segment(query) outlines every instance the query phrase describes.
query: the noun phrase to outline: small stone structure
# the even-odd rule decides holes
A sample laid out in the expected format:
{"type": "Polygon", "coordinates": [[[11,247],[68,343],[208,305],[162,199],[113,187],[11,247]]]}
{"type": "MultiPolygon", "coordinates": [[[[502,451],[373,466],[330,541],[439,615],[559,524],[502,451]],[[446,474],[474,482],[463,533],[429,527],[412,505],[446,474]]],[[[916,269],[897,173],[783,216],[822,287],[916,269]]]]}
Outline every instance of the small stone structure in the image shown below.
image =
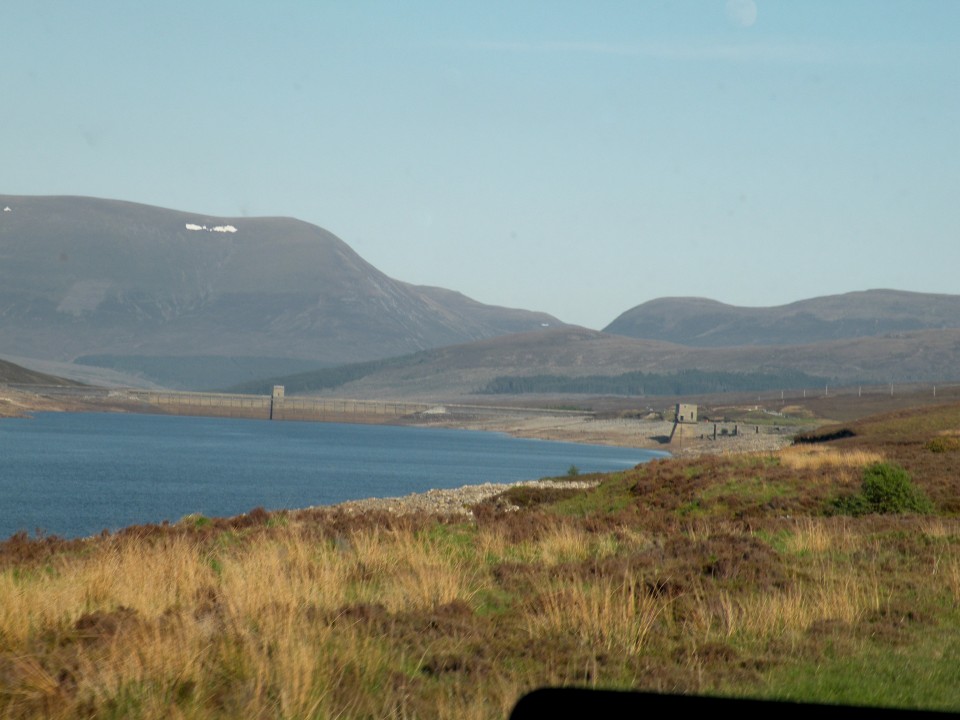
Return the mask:
{"type": "Polygon", "coordinates": [[[275,419],[275,413],[279,411],[283,401],[285,389],[284,385],[274,385],[273,387],[270,405],[270,413],[269,417],[271,420],[275,419]]]}
{"type": "Polygon", "coordinates": [[[698,406],[694,404],[677,403],[676,408],[676,417],[675,421],[678,423],[698,423],[698,406]]]}
{"type": "Polygon", "coordinates": [[[669,440],[672,443],[679,427],[680,430],[679,438],[681,444],[685,425],[696,425],[698,421],[698,408],[696,404],[678,403],[676,407],[674,423],[669,440]]]}

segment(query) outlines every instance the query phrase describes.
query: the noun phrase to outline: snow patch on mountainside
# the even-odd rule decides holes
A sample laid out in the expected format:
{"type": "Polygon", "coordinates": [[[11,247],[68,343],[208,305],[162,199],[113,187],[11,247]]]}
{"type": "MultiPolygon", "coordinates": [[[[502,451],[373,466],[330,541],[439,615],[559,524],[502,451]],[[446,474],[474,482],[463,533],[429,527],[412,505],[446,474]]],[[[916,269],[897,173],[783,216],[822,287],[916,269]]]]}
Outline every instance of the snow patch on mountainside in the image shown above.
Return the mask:
{"type": "Polygon", "coordinates": [[[185,229],[193,231],[220,232],[221,233],[235,233],[239,231],[235,226],[229,225],[222,225],[209,228],[205,225],[199,225],[192,223],[185,223],[185,229]]]}

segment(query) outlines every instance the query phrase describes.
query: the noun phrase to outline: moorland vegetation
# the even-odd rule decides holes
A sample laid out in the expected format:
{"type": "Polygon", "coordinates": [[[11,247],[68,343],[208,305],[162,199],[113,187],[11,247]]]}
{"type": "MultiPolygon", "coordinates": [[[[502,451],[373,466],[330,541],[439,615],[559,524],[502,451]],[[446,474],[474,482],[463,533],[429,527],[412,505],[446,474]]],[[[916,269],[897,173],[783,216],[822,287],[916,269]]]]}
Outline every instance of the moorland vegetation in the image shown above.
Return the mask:
{"type": "Polygon", "coordinates": [[[260,510],[227,520],[192,516],[170,525],[140,526],[82,541],[17,535],[0,544],[0,716],[7,718],[448,717],[505,719],[521,694],[541,686],[568,686],[960,711],[960,403],[886,414],[806,433],[801,442],[778,452],[660,460],[610,475],[576,475],[600,481],[594,489],[518,487],[475,507],[472,519],[424,514],[346,513],[338,507],[270,513],[260,510]]]}

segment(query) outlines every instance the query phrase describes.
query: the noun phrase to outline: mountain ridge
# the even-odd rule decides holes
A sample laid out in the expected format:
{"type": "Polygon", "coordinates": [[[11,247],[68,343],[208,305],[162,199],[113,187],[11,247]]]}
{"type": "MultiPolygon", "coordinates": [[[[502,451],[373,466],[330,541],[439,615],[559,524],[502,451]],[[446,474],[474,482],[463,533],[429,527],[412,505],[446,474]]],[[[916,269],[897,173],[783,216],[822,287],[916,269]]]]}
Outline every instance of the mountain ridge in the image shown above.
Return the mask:
{"type": "Polygon", "coordinates": [[[307,360],[326,366],[393,356],[430,348],[563,323],[546,313],[484,305],[452,291],[418,286],[388,277],[354,252],[344,241],[322,228],[293,218],[230,218],[173,210],[124,201],[74,196],[0,196],[0,348],[14,356],[66,362],[82,356],[272,357],[307,360]]]}
{"type": "Polygon", "coordinates": [[[960,327],[960,296],[935,293],[923,293],[890,289],[873,289],[811,298],[777,306],[753,307],[735,306],[700,297],[672,297],[650,300],[622,313],[603,329],[607,332],[636,338],[657,339],[693,347],[730,347],[750,345],[796,345],[848,338],[877,336],[885,333],[960,327]]]}
{"type": "MultiPolygon", "coordinates": [[[[533,333],[508,335],[456,346],[434,349],[361,367],[354,366],[274,378],[235,389],[244,392],[267,392],[271,384],[287,384],[291,393],[345,397],[450,400],[482,396],[489,400],[491,387],[508,385],[504,380],[549,377],[574,379],[596,377],[615,378],[632,374],[673,375],[684,373],[718,373],[739,376],[779,378],[794,384],[798,375],[811,388],[825,384],[871,384],[960,381],[960,329],[926,330],[790,346],[746,346],[727,348],[698,348],[653,340],[635,339],[574,326],[533,333]]],[[[779,389],[797,389],[792,384],[779,389]]]]}
{"type": "Polygon", "coordinates": [[[74,196],[0,196],[0,353],[17,362],[58,368],[58,374],[83,380],[99,375],[114,383],[127,380],[179,389],[222,388],[262,378],[280,378],[339,368],[332,377],[354,377],[343,389],[364,393],[452,392],[461,395],[480,390],[497,377],[616,375],[633,372],[667,373],[678,371],[761,373],[793,371],[815,377],[879,382],[952,378],[960,362],[960,296],[878,289],[815,297],[778,306],[749,308],[698,297],[659,297],[625,311],[601,331],[569,325],[546,313],[483,304],[455,290],[391,279],[353,251],[347,243],[321,227],[291,217],[218,217],[123,201],[74,196]]]}

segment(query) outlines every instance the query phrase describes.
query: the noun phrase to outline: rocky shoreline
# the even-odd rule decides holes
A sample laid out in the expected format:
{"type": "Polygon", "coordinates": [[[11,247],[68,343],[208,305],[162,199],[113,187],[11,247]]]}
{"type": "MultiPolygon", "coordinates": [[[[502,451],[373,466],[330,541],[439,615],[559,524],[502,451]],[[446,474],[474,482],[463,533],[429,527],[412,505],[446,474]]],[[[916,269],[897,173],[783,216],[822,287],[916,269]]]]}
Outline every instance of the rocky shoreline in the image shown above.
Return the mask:
{"type": "Polygon", "coordinates": [[[83,403],[49,399],[30,392],[15,389],[0,385],[0,418],[24,418],[35,412],[78,412],[89,410],[89,406],[83,403]]]}
{"type": "MultiPolygon", "coordinates": [[[[658,439],[669,435],[673,423],[636,420],[598,420],[587,418],[558,420],[554,417],[521,420],[486,420],[479,422],[458,422],[445,425],[454,428],[503,432],[520,437],[654,449],[669,452],[672,457],[694,457],[707,454],[772,453],[792,443],[794,432],[745,432],[714,439],[697,435],[672,444],[665,444],[658,439]]],[[[362,499],[325,507],[354,515],[370,511],[397,514],[424,513],[449,517],[472,517],[472,506],[501,494],[512,487],[527,486],[542,488],[587,489],[597,486],[599,481],[553,480],[534,480],[503,484],[493,483],[468,485],[453,489],[436,489],[400,497],[362,499]]],[[[504,502],[498,508],[508,513],[519,508],[504,502]]]]}
{"type": "MultiPolygon", "coordinates": [[[[434,489],[421,493],[413,493],[406,496],[387,498],[369,498],[341,503],[329,506],[321,506],[344,512],[350,516],[372,511],[396,514],[424,513],[433,515],[473,517],[472,506],[501,494],[512,487],[523,486],[531,486],[540,488],[585,489],[596,487],[600,481],[576,481],[535,480],[510,483],[486,483],[475,485],[467,485],[451,489],[434,489]]],[[[507,512],[519,509],[515,506],[504,503],[499,509],[507,512]]]]}

